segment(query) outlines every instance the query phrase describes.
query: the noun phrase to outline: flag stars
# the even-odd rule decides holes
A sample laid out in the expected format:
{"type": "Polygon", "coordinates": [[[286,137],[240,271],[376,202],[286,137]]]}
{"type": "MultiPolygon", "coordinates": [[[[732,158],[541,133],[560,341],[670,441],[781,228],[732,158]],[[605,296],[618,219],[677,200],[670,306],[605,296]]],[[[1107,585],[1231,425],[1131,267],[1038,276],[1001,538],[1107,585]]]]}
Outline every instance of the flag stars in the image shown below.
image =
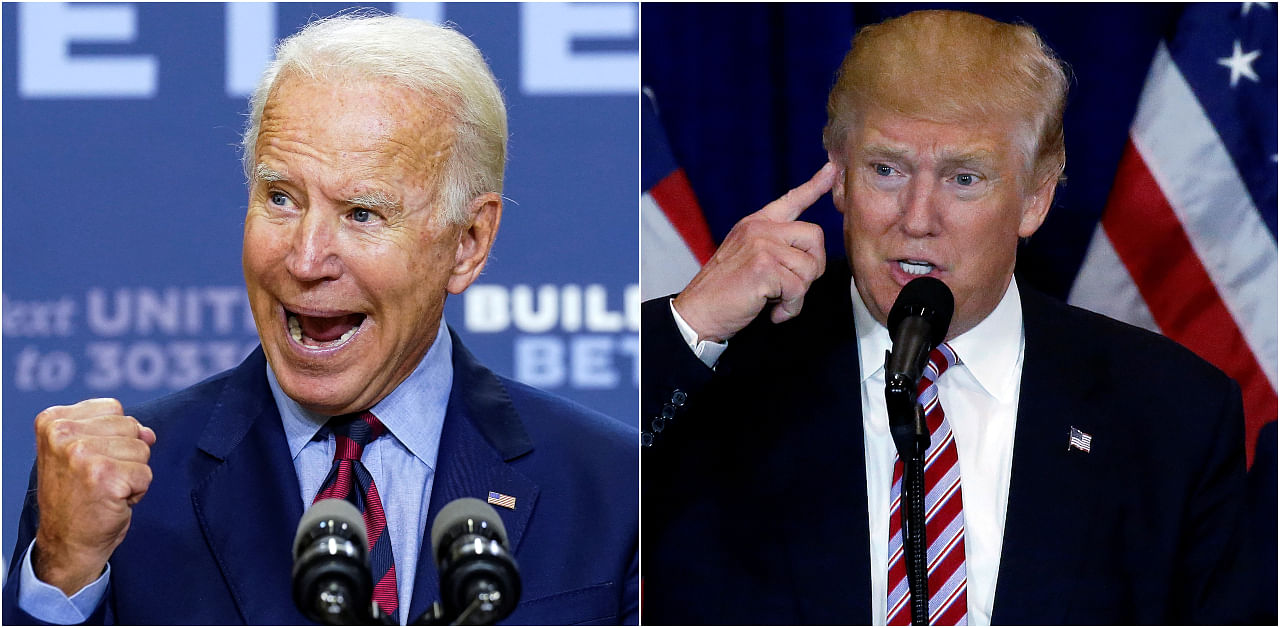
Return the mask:
{"type": "Polygon", "coordinates": [[[1218,64],[1231,69],[1230,86],[1235,89],[1242,75],[1254,82],[1259,82],[1259,78],[1252,68],[1252,63],[1260,56],[1260,49],[1245,54],[1242,50],[1240,40],[1235,40],[1233,46],[1233,52],[1231,57],[1217,59],[1218,64]]]}
{"type": "Polygon", "coordinates": [[[1241,16],[1247,16],[1253,6],[1257,6],[1268,11],[1270,9],[1269,2],[1242,2],[1241,16]]]}

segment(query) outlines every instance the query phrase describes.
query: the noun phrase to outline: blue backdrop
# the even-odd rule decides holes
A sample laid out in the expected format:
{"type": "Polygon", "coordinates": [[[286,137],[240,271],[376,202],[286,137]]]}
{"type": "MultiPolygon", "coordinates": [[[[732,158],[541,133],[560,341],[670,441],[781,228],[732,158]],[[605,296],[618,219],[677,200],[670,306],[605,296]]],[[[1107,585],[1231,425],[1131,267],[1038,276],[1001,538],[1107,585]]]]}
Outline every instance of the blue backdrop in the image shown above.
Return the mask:
{"type": "MultiPolygon", "coordinates": [[[[314,16],[328,16],[350,5],[297,3],[3,5],[3,548],[7,562],[33,455],[32,420],[41,408],[112,395],[127,405],[177,390],[236,363],[257,344],[241,276],[240,249],[246,190],[237,150],[249,93],[277,38],[293,33],[314,16]]],[[[420,4],[363,5],[438,21],[452,21],[484,51],[506,97],[511,130],[504,219],[486,271],[466,294],[448,300],[445,317],[482,361],[497,371],[585,403],[627,422],[635,421],[637,372],[637,105],[639,9],[633,4],[420,4]]]]}

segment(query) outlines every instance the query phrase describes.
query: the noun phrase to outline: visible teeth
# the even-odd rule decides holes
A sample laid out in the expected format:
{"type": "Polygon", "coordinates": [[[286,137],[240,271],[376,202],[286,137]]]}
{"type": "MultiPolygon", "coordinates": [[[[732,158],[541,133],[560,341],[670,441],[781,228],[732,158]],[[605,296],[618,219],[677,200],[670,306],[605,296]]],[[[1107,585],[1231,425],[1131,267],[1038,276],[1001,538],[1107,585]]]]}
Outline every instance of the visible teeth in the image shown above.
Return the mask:
{"type": "Polygon", "coordinates": [[[337,341],[338,344],[344,343],[346,341],[356,332],[357,327],[353,327],[342,335],[340,337],[337,341]]]}
{"type": "Polygon", "coordinates": [[[288,317],[288,325],[289,331],[292,337],[296,342],[301,343],[303,342],[303,337],[300,323],[294,315],[290,314],[288,317]]]}
{"type": "Polygon", "coordinates": [[[933,265],[927,262],[899,261],[900,268],[906,273],[914,275],[924,275],[929,273],[934,268],[933,265]]]}
{"type": "Polygon", "coordinates": [[[342,345],[354,335],[360,326],[353,327],[336,339],[332,341],[324,342],[319,342],[309,337],[304,336],[299,321],[295,315],[289,313],[288,318],[288,328],[291,336],[295,341],[304,346],[316,348],[330,348],[342,345]]]}

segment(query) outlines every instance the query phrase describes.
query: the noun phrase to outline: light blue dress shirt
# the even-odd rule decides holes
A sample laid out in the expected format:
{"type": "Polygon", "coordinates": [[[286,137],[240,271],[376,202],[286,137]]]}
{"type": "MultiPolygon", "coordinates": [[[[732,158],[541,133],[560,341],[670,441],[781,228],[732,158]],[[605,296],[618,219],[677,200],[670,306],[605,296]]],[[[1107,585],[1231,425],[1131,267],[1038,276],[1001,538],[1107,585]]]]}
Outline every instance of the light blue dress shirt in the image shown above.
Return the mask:
{"type": "MultiPolygon", "coordinates": [[[[435,341],[414,372],[390,394],[371,409],[390,433],[365,447],[361,460],[374,479],[384,506],[396,567],[400,625],[416,618],[407,618],[427,514],[443,424],[452,383],[451,339],[442,319],[435,341]]],[[[335,446],[335,436],[317,437],[329,417],[311,413],[283,393],[269,364],[266,375],[282,421],[301,491],[300,498],[304,511],[312,503],[332,465],[335,446]]],[[[30,545],[24,555],[18,597],[20,609],[49,624],[83,623],[102,600],[109,580],[110,564],[100,578],[68,598],[60,589],[39,581],[32,570],[30,545]]]]}

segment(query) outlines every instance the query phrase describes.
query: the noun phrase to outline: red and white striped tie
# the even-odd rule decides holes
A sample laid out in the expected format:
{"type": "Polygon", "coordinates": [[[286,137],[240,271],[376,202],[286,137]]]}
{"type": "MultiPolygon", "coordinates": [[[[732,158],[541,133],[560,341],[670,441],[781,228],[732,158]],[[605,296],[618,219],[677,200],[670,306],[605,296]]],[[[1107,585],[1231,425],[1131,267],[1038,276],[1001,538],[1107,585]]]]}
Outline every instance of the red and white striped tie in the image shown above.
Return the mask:
{"type": "MultiPolygon", "coordinates": [[[[931,352],[929,362],[918,385],[918,398],[925,411],[931,438],[925,461],[925,501],[930,625],[967,625],[967,585],[965,561],[964,525],[959,464],[953,436],[938,398],[936,380],[951,366],[960,362],[951,347],[944,343],[931,352]]],[[[896,454],[890,507],[887,615],[887,625],[910,625],[909,588],[905,564],[900,512],[903,464],[896,454]]]]}

